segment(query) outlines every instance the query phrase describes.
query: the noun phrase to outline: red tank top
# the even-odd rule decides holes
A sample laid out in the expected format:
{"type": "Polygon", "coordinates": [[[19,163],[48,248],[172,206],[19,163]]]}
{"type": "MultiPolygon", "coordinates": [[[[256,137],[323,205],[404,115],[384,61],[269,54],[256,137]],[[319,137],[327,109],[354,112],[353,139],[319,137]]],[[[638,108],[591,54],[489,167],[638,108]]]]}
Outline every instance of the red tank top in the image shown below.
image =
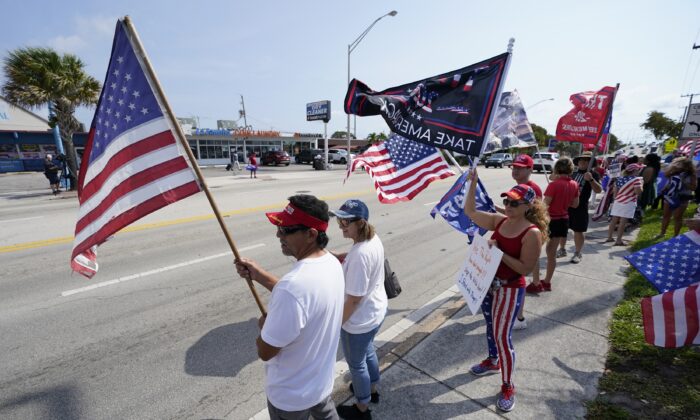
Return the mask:
{"type": "MultiPolygon", "coordinates": [[[[531,225],[522,231],[518,236],[510,238],[503,236],[500,232],[500,226],[508,219],[504,218],[497,226],[492,238],[497,242],[499,249],[508,255],[519,260],[521,254],[522,244],[522,240],[529,230],[537,227],[535,224],[531,225]]],[[[507,284],[501,287],[517,288],[526,286],[526,282],[525,277],[514,270],[501,261],[495,276],[502,280],[508,280],[507,284]]]]}

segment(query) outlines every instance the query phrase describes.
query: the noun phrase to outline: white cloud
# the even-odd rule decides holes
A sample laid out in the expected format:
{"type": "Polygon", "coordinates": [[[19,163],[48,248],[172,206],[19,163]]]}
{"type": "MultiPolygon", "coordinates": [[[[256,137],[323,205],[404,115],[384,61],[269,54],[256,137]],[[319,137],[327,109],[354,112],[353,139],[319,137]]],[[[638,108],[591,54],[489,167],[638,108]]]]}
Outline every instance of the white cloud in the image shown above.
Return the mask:
{"type": "Polygon", "coordinates": [[[95,16],[91,17],[76,17],[76,26],[80,34],[94,35],[96,31],[99,35],[106,35],[110,36],[114,33],[117,17],[112,17],[95,16]]]}
{"type": "Polygon", "coordinates": [[[48,45],[60,52],[76,53],[85,48],[89,44],[87,40],[94,40],[95,38],[110,37],[112,36],[117,19],[116,17],[106,17],[100,16],[84,17],[80,16],[75,18],[75,23],[76,33],[69,35],[60,35],[48,40],[48,45]]]}
{"type": "Polygon", "coordinates": [[[49,46],[50,46],[59,52],[64,52],[74,53],[78,51],[87,45],[86,41],[82,37],[78,35],[71,35],[67,36],[58,36],[53,38],[48,41],[49,46]]]}

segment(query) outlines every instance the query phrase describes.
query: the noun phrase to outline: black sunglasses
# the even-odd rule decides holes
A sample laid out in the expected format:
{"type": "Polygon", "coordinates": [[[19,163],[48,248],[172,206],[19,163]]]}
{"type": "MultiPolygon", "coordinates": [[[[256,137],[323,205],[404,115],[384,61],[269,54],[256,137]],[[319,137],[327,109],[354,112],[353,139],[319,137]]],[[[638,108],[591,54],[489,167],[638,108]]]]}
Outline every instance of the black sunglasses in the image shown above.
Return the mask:
{"type": "Polygon", "coordinates": [[[503,203],[505,207],[509,206],[513,208],[517,208],[518,207],[522,204],[526,204],[528,203],[518,201],[516,200],[510,200],[506,198],[507,199],[503,199],[503,203]]]}
{"type": "Polygon", "coordinates": [[[277,228],[278,232],[281,236],[285,236],[290,235],[299,231],[306,230],[310,229],[309,228],[309,227],[301,225],[296,225],[292,226],[278,226],[277,228]]]}
{"type": "Polygon", "coordinates": [[[348,226],[352,223],[357,221],[361,219],[358,218],[346,219],[339,218],[337,219],[339,226],[343,227],[347,227],[348,226]]]}

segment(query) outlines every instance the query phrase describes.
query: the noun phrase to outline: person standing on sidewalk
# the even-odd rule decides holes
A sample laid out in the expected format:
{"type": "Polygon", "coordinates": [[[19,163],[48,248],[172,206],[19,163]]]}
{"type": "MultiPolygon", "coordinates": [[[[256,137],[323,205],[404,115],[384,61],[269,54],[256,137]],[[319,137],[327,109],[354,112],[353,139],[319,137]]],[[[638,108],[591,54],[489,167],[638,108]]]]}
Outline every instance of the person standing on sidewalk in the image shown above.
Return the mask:
{"type": "Polygon", "coordinates": [[[634,163],[626,166],[622,176],[617,178],[613,187],[614,201],[610,213],[612,217],[608,230],[608,236],[604,243],[615,241],[615,246],[625,246],[622,239],[627,222],[634,217],[635,211],[637,207],[638,198],[642,192],[643,183],[642,178],[637,175],[643,169],[642,165],[634,163]],[[617,227],[617,240],[613,240],[613,234],[617,227]]]}
{"type": "Polygon", "coordinates": [[[545,291],[551,291],[551,283],[556,266],[556,254],[561,238],[566,238],[568,232],[569,222],[568,208],[579,206],[579,191],[578,184],[569,177],[575,168],[570,158],[566,157],[558,159],[554,166],[553,180],[546,189],[544,195],[544,202],[547,206],[549,214],[549,240],[546,245],[547,263],[545,279],[539,282],[534,281],[526,287],[526,292],[535,294],[545,291]]]}
{"type": "MultiPolygon", "coordinates": [[[[529,186],[535,191],[536,199],[542,200],[543,196],[542,191],[538,185],[530,179],[534,165],[534,161],[529,155],[521,154],[515,158],[512,164],[511,175],[517,184],[524,184],[529,186]]],[[[520,330],[527,328],[527,323],[524,314],[524,300],[523,298],[513,329],[520,330]]],[[[533,280],[539,282],[539,274],[540,266],[538,257],[535,267],[532,272],[533,280]]],[[[497,211],[502,214],[505,214],[505,208],[495,205],[497,211]]]]}
{"type": "Polygon", "coordinates": [[[255,151],[250,153],[249,158],[249,163],[246,169],[250,170],[250,178],[257,178],[257,166],[258,164],[255,151]]]}
{"type": "MultiPolygon", "coordinates": [[[[574,158],[573,163],[577,168],[571,177],[578,185],[579,191],[579,202],[578,206],[568,208],[569,227],[574,233],[574,239],[575,251],[570,261],[571,263],[578,264],[582,258],[582,250],[585,240],[585,234],[588,228],[589,218],[588,210],[590,197],[592,192],[597,193],[602,192],[602,187],[600,183],[600,175],[595,171],[589,170],[589,165],[592,159],[592,152],[583,152],[581,155],[574,158]]],[[[557,253],[557,257],[561,257],[566,256],[566,236],[560,240],[560,248],[557,253]]]]}
{"type": "Polygon", "coordinates": [[[353,379],[350,388],[358,401],[352,406],[337,406],[338,415],[344,419],[372,419],[369,402],[379,403],[379,394],[377,388],[380,380],[379,363],[374,347],[374,339],[382,324],[388,307],[388,300],[384,286],[384,249],[382,243],[373,226],[368,222],[369,210],[363,201],[353,199],[345,202],[339,209],[330,213],[336,216],[344,238],[353,240],[353,246],[346,255],[338,255],[342,262],[345,279],[345,298],[341,336],[342,349],[353,379]]]}
{"type": "Polygon", "coordinates": [[[497,270],[491,290],[487,293],[481,307],[486,322],[487,330],[488,358],[470,369],[471,373],[478,376],[500,372],[502,379],[501,391],[495,405],[502,411],[511,411],[515,405],[515,387],[513,383],[513,375],[515,364],[515,354],[511,334],[514,322],[525,293],[526,280],[524,276],[532,271],[539,256],[548,223],[548,217],[542,202],[535,199],[535,191],[527,185],[520,184],[500,195],[504,198],[505,215],[476,211],[475,196],[475,188],[478,178],[475,168],[469,178],[471,182],[465,201],[464,213],[480,227],[494,232],[490,244],[503,251],[503,256],[497,270]]]}
{"type": "Polygon", "coordinates": [[[61,169],[54,163],[52,154],[47,154],[44,161],[44,171],[45,177],[49,180],[53,195],[60,194],[60,182],[58,174],[61,169]]]}
{"type": "Polygon", "coordinates": [[[337,420],[338,416],[331,397],[334,381],[334,369],[342,319],[344,291],[343,269],[337,258],[325,250],[328,240],[326,233],[329,219],[327,204],[311,195],[296,195],[289,198],[289,204],[282,212],[265,213],[271,223],[277,226],[277,234],[283,255],[294,257],[297,261],[289,272],[279,279],[259,266],[255,261],[245,258],[235,261],[238,274],[258,282],[272,292],[267,316],[262,316],[259,321],[260,333],[256,341],[258,355],[265,363],[265,389],[268,401],[268,412],[272,420],[302,419],[307,420],[311,415],[314,419],[337,420]]]}

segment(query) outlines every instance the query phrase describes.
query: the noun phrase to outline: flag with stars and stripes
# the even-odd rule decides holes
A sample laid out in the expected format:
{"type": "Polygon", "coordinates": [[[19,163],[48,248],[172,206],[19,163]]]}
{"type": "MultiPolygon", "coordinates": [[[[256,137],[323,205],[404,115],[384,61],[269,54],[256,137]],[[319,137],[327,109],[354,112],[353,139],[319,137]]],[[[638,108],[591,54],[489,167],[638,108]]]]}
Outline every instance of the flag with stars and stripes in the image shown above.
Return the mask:
{"type": "Polygon", "coordinates": [[[423,190],[433,181],[454,175],[442,155],[435,147],[429,146],[412,141],[393,133],[388,139],[383,142],[372,145],[363,153],[357,156],[352,162],[352,166],[347,173],[348,178],[356,167],[363,166],[368,173],[373,178],[379,201],[383,203],[391,203],[410,200],[423,190]]]}
{"type": "Polygon", "coordinates": [[[360,81],[354,79],[350,82],[344,103],[345,113],[362,116],[381,115],[394,133],[414,141],[471,156],[479,156],[483,150],[489,124],[498,101],[498,94],[505,79],[505,72],[510,54],[505,53],[461,69],[376,92],[360,81]]]}
{"type": "Polygon", "coordinates": [[[90,130],[83,157],[78,182],[79,208],[71,264],[73,270],[91,278],[97,271],[95,248],[127,225],[163,207],[200,191],[200,187],[195,174],[184,154],[164,107],[165,100],[156,96],[154,84],[145,70],[143,59],[136,55],[133,40],[127,30],[125,22],[120,19],[117,23],[107,74],[90,130]]]}
{"type": "Polygon", "coordinates": [[[690,284],[700,281],[700,233],[690,231],[673,238],[636,252],[625,257],[659,292],[665,292],[689,286],[690,284]]]}
{"type": "Polygon", "coordinates": [[[693,345],[700,345],[700,283],[664,293],[651,297],[643,298],[641,302],[642,317],[646,342],[652,345],[668,348],[676,348],[693,345]]]}
{"type": "MultiPolygon", "coordinates": [[[[450,190],[446,193],[435,207],[431,210],[430,215],[434,218],[439,213],[446,222],[452,227],[468,236],[468,241],[470,244],[477,233],[483,236],[487,231],[474,223],[469,217],[464,214],[464,201],[469,184],[468,180],[469,170],[460,176],[450,190]]],[[[475,195],[476,209],[482,211],[496,213],[496,209],[483,184],[478,179],[475,195]]]]}

